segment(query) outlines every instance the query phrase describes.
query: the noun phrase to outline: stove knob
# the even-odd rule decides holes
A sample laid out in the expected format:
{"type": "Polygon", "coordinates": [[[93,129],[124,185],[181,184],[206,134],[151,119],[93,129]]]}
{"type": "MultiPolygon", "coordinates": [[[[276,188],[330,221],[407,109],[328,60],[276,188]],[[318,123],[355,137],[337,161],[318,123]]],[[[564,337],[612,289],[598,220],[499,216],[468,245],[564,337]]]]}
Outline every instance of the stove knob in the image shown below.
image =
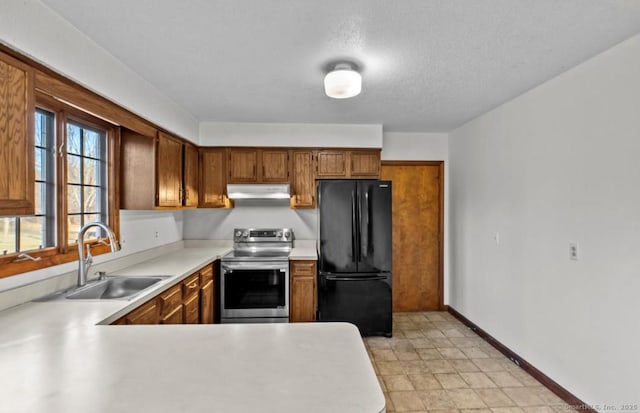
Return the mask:
{"type": "Polygon", "coordinates": [[[278,237],[276,238],[281,238],[283,234],[282,231],[278,231],[276,235],[278,237]]]}
{"type": "Polygon", "coordinates": [[[238,238],[242,236],[242,231],[236,231],[235,236],[238,237],[238,238]]]}
{"type": "Polygon", "coordinates": [[[249,234],[248,231],[244,231],[242,234],[243,239],[244,238],[247,238],[249,234]]]}
{"type": "Polygon", "coordinates": [[[285,232],[284,235],[286,239],[289,239],[291,237],[291,233],[289,232],[285,232]]]}

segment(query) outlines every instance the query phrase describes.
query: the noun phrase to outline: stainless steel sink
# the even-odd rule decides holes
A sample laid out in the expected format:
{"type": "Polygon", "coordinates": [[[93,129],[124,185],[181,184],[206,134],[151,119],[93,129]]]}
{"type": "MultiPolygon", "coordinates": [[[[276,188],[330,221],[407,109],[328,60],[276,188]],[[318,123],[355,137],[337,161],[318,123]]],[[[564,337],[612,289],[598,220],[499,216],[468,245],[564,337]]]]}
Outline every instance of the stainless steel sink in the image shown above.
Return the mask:
{"type": "Polygon", "coordinates": [[[109,277],[73,291],[65,295],[67,299],[78,300],[98,300],[121,299],[127,299],[132,297],[164,279],[168,278],[168,276],[137,276],[133,277],[118,276],[114,277],[109,277]]]}

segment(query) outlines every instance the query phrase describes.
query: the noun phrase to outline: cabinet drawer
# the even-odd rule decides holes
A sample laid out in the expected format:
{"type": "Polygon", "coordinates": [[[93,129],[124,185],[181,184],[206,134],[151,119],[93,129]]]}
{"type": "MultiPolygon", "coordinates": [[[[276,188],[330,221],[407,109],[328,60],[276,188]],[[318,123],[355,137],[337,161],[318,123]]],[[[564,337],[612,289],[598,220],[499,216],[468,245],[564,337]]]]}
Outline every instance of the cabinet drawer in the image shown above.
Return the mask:
{"type": "Polygon", "coordinates": [[[176,307],[179,307],[182,302],[181,287],[180,283],[179,284],[160,294],[158,300],[160,307],[161,316],[163,317],[175,310],[176,307]]]}
{"type": "Polygon", "coordinates": [[[204,286],[207,282],[213,280],[213,268],[211,264],[209,264],[201,269],[200,272],[200,285],[204,286]]]}
{"type": "Polygon", "coordinates": [[[192,297],[185,301],[183,305],[184,321],[185,324],[198,324],[200,320],[199,316],[200,314],[200,309],[199,294],[192,295],[192,297]]]}
{"type": "Polygon", "coordinates": [[[170,309],[167,315],[163,316],[161,319],[161,324],[182,324],[183,320],[183,307],[180,303],[176,308],[170,309]]]}
{"type": "Polygon", "coordinates": [[[291,261],[291,272],[292,276],[316,276],[316,261],[291,261]]]}
{"type": "Polygon", "coordinates": [[[183,282],[182,287],[182,299],[184,300],[196,293],[197,293],[200,286],[199,277],[199,272],[190,276],[183,282]]]}

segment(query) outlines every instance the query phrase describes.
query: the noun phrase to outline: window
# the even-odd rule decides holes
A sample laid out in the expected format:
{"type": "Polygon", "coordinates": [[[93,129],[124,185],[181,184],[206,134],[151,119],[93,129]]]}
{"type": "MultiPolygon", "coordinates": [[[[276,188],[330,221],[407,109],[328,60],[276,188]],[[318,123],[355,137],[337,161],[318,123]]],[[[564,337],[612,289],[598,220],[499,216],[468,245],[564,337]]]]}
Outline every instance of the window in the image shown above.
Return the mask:
{"type": "MultiPolygon", "coordinates": [[[[90,222],[100,222],[110,226],[118,235],[118,207],[115,184],[116,172],[112,166],[116,164],[116,127],[111,124],[43,94],[37,93],[35,119],[34,153],[35,159],[35,214],[31,216],[9,217],[0,217],[0,277],[16,274],[70,261],[77,260],[77,236],[81,227],[90,222]],[[33,260],[18,255],[26,252],[33,260]]],[[[90,245],[92,254],[96,255],[109,251],[108,247],[97,241],[106,236],[99,228],[92,228],[85,236],[85,244],[90,245]]]]}

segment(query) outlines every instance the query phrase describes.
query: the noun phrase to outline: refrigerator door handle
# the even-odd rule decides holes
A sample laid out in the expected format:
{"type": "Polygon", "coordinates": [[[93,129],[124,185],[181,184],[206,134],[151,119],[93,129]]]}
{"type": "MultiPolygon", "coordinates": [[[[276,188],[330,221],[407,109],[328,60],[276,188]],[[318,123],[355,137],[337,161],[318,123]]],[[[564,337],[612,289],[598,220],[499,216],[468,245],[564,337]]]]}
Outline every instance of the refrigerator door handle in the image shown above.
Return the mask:
{"type": "Polygon", "coordinates": [[[343,276],[327,276],[323,277],[327,280],[334,281],[367,281],[382,280],[386,280],[388,276],[384,275],[373,275],[371,276],[359,276],[355,277],[343,276]]]}
{"type": "Polygon", "coordinates": [[[351,235],[352,241],[351,247],[352,253],[352,263],[357,261],[356,253],[357,241],[356,237],[357,225],[356,219],[355,192],[353,189],[351,193],[352,209],[351,235]]]}
{"type": "Polygon", "coordinates": [[[359,258],[358,256],[360,262],[363,257],[367,258],[369,250],[370,237],[369,235],[370,221],[369,217],[370,213],[369,196],[369,190],[368,187],[364,193],[365,203],[364,212],[366,213],[363,215],[360,209],[360,220],[365,222],[361,222],[360,229],[360,239],[359,258]]]}

